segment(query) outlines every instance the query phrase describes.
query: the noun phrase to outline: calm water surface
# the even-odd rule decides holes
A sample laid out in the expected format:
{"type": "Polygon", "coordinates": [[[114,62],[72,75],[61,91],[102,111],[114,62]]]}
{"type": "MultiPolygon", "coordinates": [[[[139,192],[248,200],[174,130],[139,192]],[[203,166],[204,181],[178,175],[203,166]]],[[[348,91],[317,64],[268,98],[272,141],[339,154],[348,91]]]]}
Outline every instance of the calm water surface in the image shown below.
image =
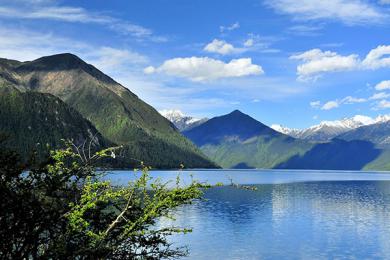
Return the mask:
{"type": "MultiPolygon", "coordinates": [[[[259,190],[251,191],[233,188],[229,186],[213,188],[207,191],[205,196],[207,200],[179,208],[176,213],[176,221],[161,220],[160,225],[172,225],[194,228],[191,234],[174,236],[171,240],[176,246],[189,245],[190,259],[390,259],[390,173],[360,172],[313,171],[259,171],[255,170],[235,171],[216,170],[218,171],[186,171],[180,173],[183,183],[189,183],[189,173],[193,174],[195,179],[211,183],[222,182],[228,184],[230,177],[235,183],[255,185],[259,190]]],[[[108,176],[114,183],[122,184],[135,177],[133,172],[118,171],[108,176]]],[[[174,179],[178,173],[174,171],[154,171],[151,175],[165,180],[174,179]]]]}

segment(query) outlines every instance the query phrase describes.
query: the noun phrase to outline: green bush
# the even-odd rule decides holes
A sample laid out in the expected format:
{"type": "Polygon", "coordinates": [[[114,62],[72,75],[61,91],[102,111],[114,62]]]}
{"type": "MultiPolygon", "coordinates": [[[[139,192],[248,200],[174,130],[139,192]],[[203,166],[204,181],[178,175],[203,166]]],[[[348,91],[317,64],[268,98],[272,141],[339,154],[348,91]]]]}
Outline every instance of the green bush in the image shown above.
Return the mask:
{"type": "Polygon", "coordinates": [[[178,206],[189,203],[202,196],[202,189],[208,187],[195,181],[184,187],[179,186],[179,179],[174,187],[167,188],[168,183],[162,183],[158,180],[152,180],[148,173],[148,167],[142,164],[138,173],[139,177],[124,187],[115,187],[108,181],[101,181],[101,174],[96,173],[94,165],[100,158],[114,155],[115,149],[106,149],[88,157],[70,147],[65,149],[53,151],[49,161],[38,166],[22,165],[17,154],[4,150],[0,151],[0,188],[1,192],[0,227],[0,259],[149,259],[172,258],[187,255],[187,248],[175,248],[167,241],[167,237],[175,233],[187,233],[189,229],[174,227],[156,228],[156,222],[161,216],[169,217],[171,211],[178,206]]]}

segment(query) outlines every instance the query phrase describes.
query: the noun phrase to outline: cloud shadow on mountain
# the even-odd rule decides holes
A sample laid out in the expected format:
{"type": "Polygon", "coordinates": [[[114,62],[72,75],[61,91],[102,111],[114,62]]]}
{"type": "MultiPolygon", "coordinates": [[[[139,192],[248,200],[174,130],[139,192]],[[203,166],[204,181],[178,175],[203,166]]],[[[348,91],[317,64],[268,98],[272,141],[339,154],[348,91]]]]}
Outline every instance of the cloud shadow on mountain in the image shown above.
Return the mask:
{"type": "Polygon", "coordinates": [[[275,166],[274,168],[281,169],[302,169],[335,170],[361,170],[366,165],[377,158],[381,154],[381,150],[375,147],[373,143],[367,141],[359,140],[346,141],[339,139],[333,139],[332,142],[317,144],[302,156],[298,155],[294,155],[286,161],[275,166]]]}

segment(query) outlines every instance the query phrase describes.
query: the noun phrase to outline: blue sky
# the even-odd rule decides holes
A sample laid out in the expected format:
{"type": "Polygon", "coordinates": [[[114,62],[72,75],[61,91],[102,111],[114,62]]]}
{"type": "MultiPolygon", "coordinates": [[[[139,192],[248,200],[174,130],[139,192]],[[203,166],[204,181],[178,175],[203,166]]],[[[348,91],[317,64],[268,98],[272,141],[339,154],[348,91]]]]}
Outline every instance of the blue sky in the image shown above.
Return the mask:
{"type": "Polygon", "coordinates": [[[91,1],[23,0],[0,1],[0,56],[23,61],[57,53],[72,52],[114,78],[157,109],[179,109],[190,115],[211,117],[239,109],[267,124],[279,123],[291,127],[303,128],[325,120],[333,120],[360,114],[374,117],[380,114],[388,114],[390,109],[390,0],[300,0],[227,0],[211,1],[155,0],[131,1],[125,0],[105,1],[101,0],[91,1]]]}

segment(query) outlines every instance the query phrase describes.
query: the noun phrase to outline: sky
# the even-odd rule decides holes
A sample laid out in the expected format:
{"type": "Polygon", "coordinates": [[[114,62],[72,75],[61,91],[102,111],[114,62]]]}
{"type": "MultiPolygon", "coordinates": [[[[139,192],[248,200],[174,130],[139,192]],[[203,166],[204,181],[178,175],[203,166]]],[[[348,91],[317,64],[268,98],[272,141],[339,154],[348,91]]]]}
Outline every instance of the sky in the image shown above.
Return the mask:
{"type": "Polygon", "coordinates": [[[211,117],[228,113],[238,109],[264,123],[270,125],[275,123],[294,128],[304,128],[326,120],[334,120],[359,114],[373,117],[390,113],[390,0],[235,0],[141,0],[84,1],[48,0],[0,0],[0,57],[25,61],[58,53],[71,52],[100,69],[157,109],[178,109],[189,115],[200,117],[211,117]]]}

